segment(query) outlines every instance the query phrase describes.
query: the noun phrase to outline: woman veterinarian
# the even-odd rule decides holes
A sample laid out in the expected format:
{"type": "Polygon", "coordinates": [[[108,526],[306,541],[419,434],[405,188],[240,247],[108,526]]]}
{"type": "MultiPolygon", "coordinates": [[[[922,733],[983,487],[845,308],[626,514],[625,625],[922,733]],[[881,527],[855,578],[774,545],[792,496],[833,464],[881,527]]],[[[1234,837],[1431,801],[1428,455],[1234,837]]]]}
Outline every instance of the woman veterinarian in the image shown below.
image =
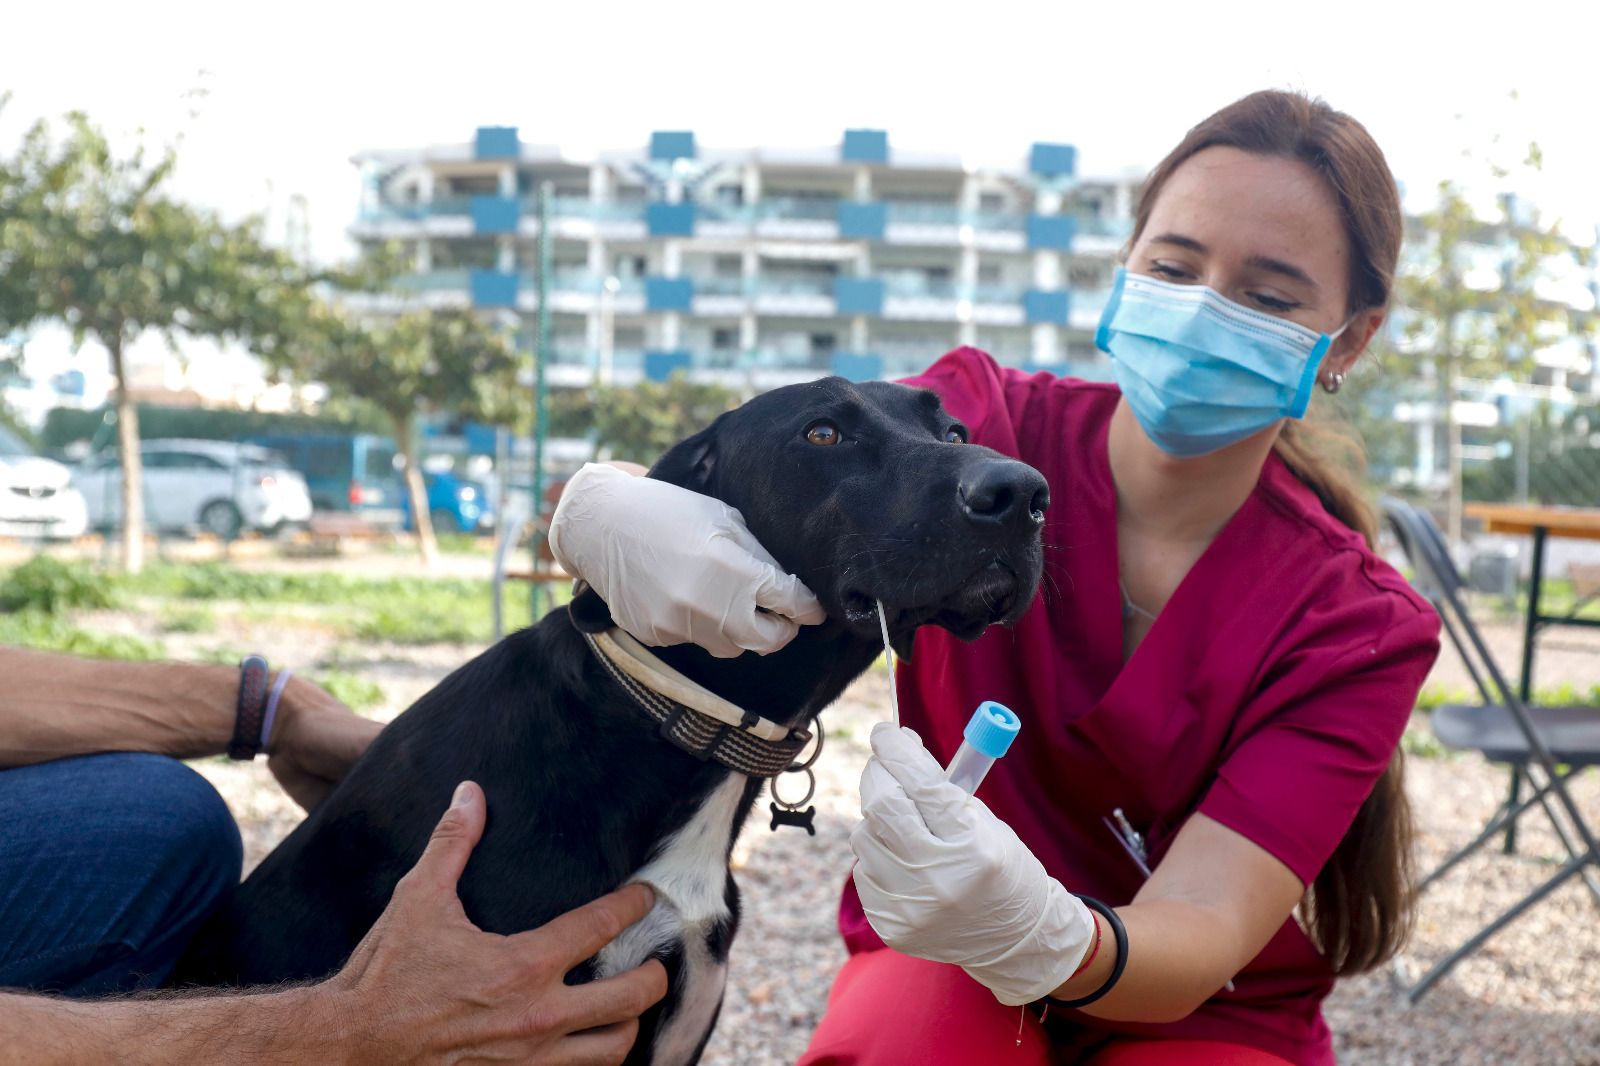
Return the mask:
{"type": "MultiPolygon", "coordinates": [[[[1125,261],[1096,336],[1118,384],[1093,384],[1006,369],[972,348],[952,352],[910,383],[935,390],[977,442],[1030,463],[1050,480],[1045,588],[1020,623],[967,644],[927,627],[898,673],[904,730],[875,728],[840,923],[850,953],[804,1063],[1326,1064],[1335,1061],[1319,1005],[1339,975],[1372,968],[1395,952],[1407,929],[1408,816],[1396,746],[1438,646],[1435,614],[1371,549],[1376,522],[1352,481],[1317,454],[1302,418],[1315,387],[1335,393],[1385,318],[1402,234],[1396,185],[1379,148],[1355,120],[1298,94],[1262,91],[1199,123],[1147,179],[1125,261]],[[1027,722],[1019,745],[994,767],[974,804],[941,776],[973,708],[985,698],[1007,703],[1027,722]],[[1142,839],[1150,877],[1114,826],[1117,809],[1142,839]]],[[[720,530],[723,551],[702,551],[720,505],[675,488],[668,511],[652,502],[647,532],[627,474],[591,467],[570,483],[556,530],[561,560],[599,589],[624,627],[659,644],[691,639],[718,654],[773,650],[818,610],[743,530],[720,530]],[[689,604],[662,587],[667,570],[697,592],[689,604]],[[647,537],[654,567],[627,568],[647,537]]]]}

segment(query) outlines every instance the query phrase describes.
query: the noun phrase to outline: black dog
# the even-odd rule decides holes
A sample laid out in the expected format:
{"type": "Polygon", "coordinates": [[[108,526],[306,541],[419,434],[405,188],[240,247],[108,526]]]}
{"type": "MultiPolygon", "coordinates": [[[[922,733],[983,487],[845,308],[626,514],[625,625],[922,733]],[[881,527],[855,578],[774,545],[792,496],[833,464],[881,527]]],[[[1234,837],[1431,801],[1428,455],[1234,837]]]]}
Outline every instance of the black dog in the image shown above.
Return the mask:
{"type": "MultiPolygon", "coordinates": [[[[487,828],[459,884],[466,912],[481,928],[504,934],[528,930],[636,878],[657,887],[657,908],[568,980],[594,979],[660,957],[669,972],[669,994],[643,1018],[630,1062],[672,1066],[696,1062],[720,1010],[728,949],[738,921],[738,895],[726,860],[763,781],[675,748],[595,654],[585,635],[611,627],[605,604],[590,590],[529,629],[513,634],[446,678],[383,731],[335,791],[258,867],[196,939],[174,976],[173,984],[254,984],[323,977],[338,970],[387,904],[397,881],[415,863],[459,780],[481,782],[491,805],[487,828]]],[[[1028,606],[1040,578],[1046,483],[1033,468],[973,445],[931,392],[832,378],[765,393],[668,451],[649,475],[723,500],[739,510],[760,542],[819,597],[829,616],[773,655],[718,659],[689,645],[658,650],[660,660],[740,708],[786,727],[805,725],[882,651],[876,601],[883,602],[896,650],[908,655],[915,628],[933,623],[971,640],[992,623],[1015,621],[1028,606]]]]}

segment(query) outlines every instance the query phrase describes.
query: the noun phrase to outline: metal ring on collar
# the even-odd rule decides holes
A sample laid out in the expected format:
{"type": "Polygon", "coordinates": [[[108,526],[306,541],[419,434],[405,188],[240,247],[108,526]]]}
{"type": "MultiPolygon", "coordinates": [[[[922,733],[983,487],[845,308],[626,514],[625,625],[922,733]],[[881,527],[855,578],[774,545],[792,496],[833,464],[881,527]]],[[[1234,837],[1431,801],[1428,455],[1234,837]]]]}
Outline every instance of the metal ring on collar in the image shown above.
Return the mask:
{"type": "Polygon", "coordinates": [[[810,753],[803,761],[798,758],[787,767],[785,772],[797,772],[810,770],[820,757],[824,743],[824,735],[819,716],[813,715],[808,724],[815,744],[810,753]]]}
{"type": "Polygon", "coordinates": [[[816,780],[814,772],[808,768],[797,772],[803,772],[808,780],[808,787],[803,797],[797,801],[786,801],[779,795],[778,784],[781,774],[770,779],[769,787],[772,800],[781,807],[793,810],[799,809],[811,800],[815,794],[816,786],[816,780]]]}

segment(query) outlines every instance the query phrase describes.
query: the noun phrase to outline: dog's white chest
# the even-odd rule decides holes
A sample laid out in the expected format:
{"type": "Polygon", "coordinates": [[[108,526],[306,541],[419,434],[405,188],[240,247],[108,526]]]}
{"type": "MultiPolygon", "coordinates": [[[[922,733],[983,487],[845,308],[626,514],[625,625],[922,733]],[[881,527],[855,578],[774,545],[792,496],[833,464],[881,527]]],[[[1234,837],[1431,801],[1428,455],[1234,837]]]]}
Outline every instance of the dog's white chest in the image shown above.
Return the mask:
{"type": "Polygon", "coordinates": [[[646,882],[654,888],[658,899],[650,914],[603,949],[596,958],[599,978],[629,970],[674,943],[682,943],[684,958],[679,981],[679,998],[671,1014],[663,1018],[655,1036],[651,1066],[675,1066],[688,1062],[709,1029],[721,1000],[726,978],[726,962],[711,957],[707,939],[716,926],[730,917],[725,896],[731,828],[749,778],[734,773],[706,799],[696,814],[629,880],[646,882]]]}

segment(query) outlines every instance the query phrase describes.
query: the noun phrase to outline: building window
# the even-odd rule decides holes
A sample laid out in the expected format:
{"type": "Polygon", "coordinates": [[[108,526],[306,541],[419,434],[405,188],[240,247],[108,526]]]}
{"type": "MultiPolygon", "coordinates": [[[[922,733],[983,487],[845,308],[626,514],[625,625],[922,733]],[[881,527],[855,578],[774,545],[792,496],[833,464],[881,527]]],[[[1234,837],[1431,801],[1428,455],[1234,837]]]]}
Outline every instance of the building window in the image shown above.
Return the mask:
{"type": "Polygon", "coordinates": [[[811,350],[813,354],[823,355],[830,354],[836,349],[836,336],[831,333],[812,333],[809,338],[811,350]]]}
{"type": "Polygon", "coordinates": [[[736,350],[739,345],[739,330],[731,328],[718,328],[712,330],[712,348],[716,350],[736,350]]]}
{"type": "Polygon", "coordinates": [[[714,275],[721,277],[742,277],[743,267],[742,257],[735,255],[719,255],[714,258],[713,265],[714,275]]]}
{"type": "Polygon", "coordinates": [[[980,285],[999,285],[1002,281],[1002,268],[998,263],[979,264],[977,280],[980,285]]]}
{"type": "Polygon", "coordinates": [[[1002,194],[990,192],[981,193],[979,200],[979,210],[984,212],[995,213],[1003,211],[1005,207],[1005,199],[1002,194]]]}
{"type": "Polygon", "coordinates": [[[1112,282],[1109,268],[1102,264],[1091,262],[1075,261],[1069,266],[1068,277],[1069,285],[1074,288],[1087,289],[1108,288],[1112,282]]]}

